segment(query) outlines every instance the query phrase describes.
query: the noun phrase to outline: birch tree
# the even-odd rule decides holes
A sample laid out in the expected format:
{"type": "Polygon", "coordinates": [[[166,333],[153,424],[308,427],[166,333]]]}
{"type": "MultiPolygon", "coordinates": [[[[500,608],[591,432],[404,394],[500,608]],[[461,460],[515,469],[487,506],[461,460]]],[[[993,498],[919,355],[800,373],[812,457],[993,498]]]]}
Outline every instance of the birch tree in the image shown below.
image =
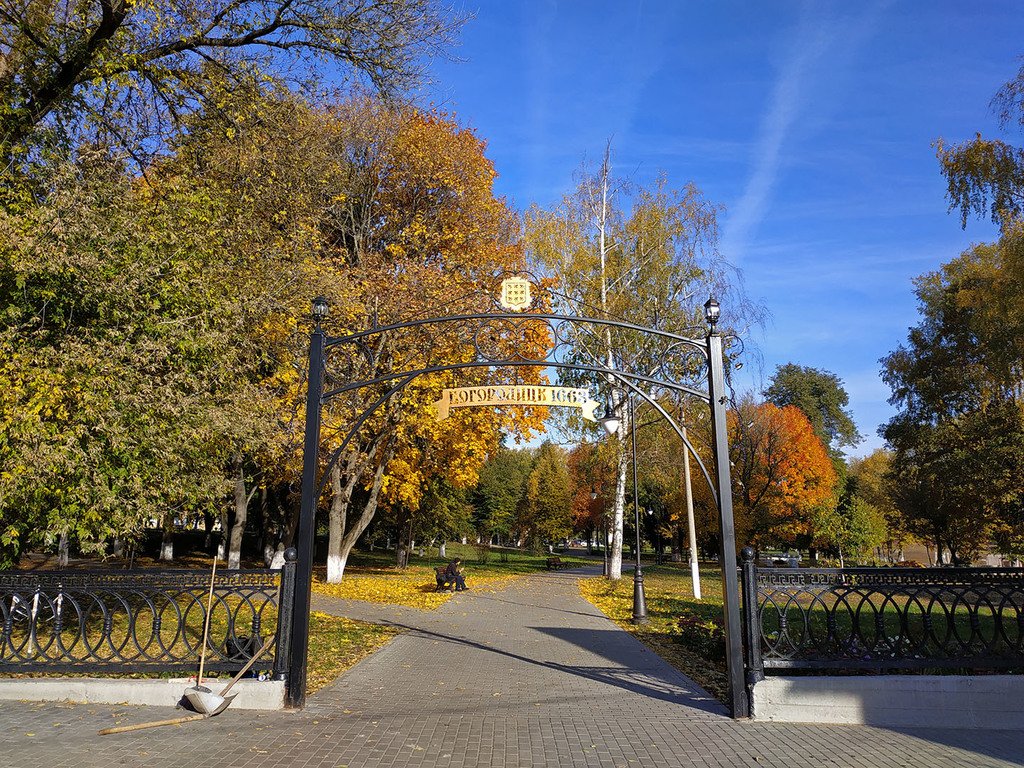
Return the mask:
{"type": "MultiPolygon", "coordinates": [[[[549,211],[535,207],[527,213],[524,226],[528,255],[539,269],[557,279],[556,308],[565,313],[627,322],[696,337],[705,335],[702,305],[712,292],[734,312],[729,323],[748,322],[759,313],[742,299],[736,274],[717,252],[719,208],[708,201],[693,183],[674,190],[663,175],[646,188],[627,183],[614,176],[610,144],[596,170],[584,167],[578,175],[576,189],[549,211]]],[[[578,332],[571,355],[577,361],[625,372],[650,374],[665,364],[660,343],[643,334],[607,329],[597,332],[578,332]]],[[[604,376],[605,398],[622,423],[613,439],[618,447],[612,511],[610,579],[621,578],[623,519],[630,456],[626,445],[632,426],[622,379],[613,373],[604,376]]],[[[679,379],[698,379],[702,373],[697,360],[681,357],[669,364],[679,379]]],[[[581,381],[578,374],[566,374],[561,378],[581,381]]]]}

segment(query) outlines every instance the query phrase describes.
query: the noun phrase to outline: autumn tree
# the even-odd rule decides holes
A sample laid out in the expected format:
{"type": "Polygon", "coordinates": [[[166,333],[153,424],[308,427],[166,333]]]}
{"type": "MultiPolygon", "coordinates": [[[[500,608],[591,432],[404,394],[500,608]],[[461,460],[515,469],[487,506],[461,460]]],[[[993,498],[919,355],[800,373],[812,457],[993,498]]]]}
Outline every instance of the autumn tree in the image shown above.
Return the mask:
{"type": "MultiPolygon", "coordinates": [[[[919,277],[915,283],[921,319],[909,332],[906,343],[883,359],[883,376],[893,393],[890,402],[900,410],[880,431],[894,451],[889,475],[893,498],[909,532],[936,545],[938,560],[965,563],[994,543],[1001,549],[1013,550],[1021,529],[1023,499],[1019,479],[1024,465],[1021,382],[1024,371],[1024,349],[1020,335],[1024,327],[1024,225],[1021,218],[1024,191],[1024,151],[1006,142],[977,135],[974,140],[951,146],[938,141],[938,158],[947,181],[950,208],[959,210],[964,226],[970,214],[989,217],[1001,227],[997,243],[976,245],[936,271],[919,277]]],[[[1024,125],[1024,68],[996,94],[993,104],[1005,128],[1024,125]]]]}
{"type": "MultiPolygon", "coordinates": [[[[950,145],[940,138],[936,143],[938,159],[948,185],[947,193],[951,210],[956,209],[961,213],[962,226],[966,226],[969,216],[989,217],[994,222],[1001,225],[1019,220],[1024,210],[1024,149],[999,139],[985,138],[979,133],[972,140],[950,145]]],[[[999,90],[992,102],[1003,128],[1024,128],[1024,65],[1017,74],[999,90]]]]}
{"type": "Polygon", "coordinates": [[[820,531],[819,520],[823,513],[835,508],[835,472],[825,447],[815,434],[805,415],[795,406],[778,407],[770,403],[756,404],[747,398],[728,413],[730,456],[733,463],[733,495],[737,527],[737,540],[759,546],[782,543],[796,544],[813,542],[820,531]]]}
{"type": "Polygon", "coordinates": [[[0,493],[6,544],[44,531],[75,537],[83,547],[102,548],[108,537],[131,538],[148,519],[182,516],[217,507],[230,488],[227,473],[236,452],[251,450],[268,439],[272,408],[258,385],[264,361],[253,332],[265,317],[247,302],[249,290],[266,276],[224,244],[229,230],[226,199],[207,190],[168,186],[160,197],[143,193],[123,168],[100,151],[52,169],[50,196],[25,212],[0,214],[0,297],[6,320],[0,332],[3,431],[0,440],[5,468],[0,493]]]}
{"type": "Polygon", "coordinates": [[[915,281],[921,319],[910,331],[906,343],[883,359],[883,377],[894,393],[889,400],[900,410],[881,430],[894,452],[891,472],[896,502],[912,534],[932,543],[955,563],[967,562],[988,545],[996,526],[1015,528],[1022,502],[1019,478],[1024,467],[1024,428],[1021,385],[1024,354],[1019,335],[1024,317],[1022,282],[1024,271],[1024,228],[1019,222],[1006,225],[997,244],[975,246],[940,269],[915,281]]]}
{"type": "Polygon", "coordinates": [[[572,491],[565,451],[549,442],[545,441],[538,450],[534,465],[527,479],[525,498],[521,518],[516,522],[528,541],[535,547],[544,542],[551,543],[569,535],[572,530],[572,491]]]}
{"type": "MultiPolygon", "coordinates": [[[[331,313],[330,328],[478,311],[489,305],[495,275],[522,265],[512,214],[493,192],[494,171],[480,139],[448,117],[364,100],[348,105],[337,114],[346,127],[337,142],[349,166],[345,186],[334,193],[325,226],[334,257],[350,280],[328,297],[338,301],[338,314],[331,313]]],[[[344,479],[336,486],[331,514],[346,515],[345,533],[329,550],[329,579],[340,578],[347,555],[381,503],[415,515],[428,480],[438,475],[457,488],[469,488],[503,432],[528,430],[539,423],[540,414],[513,409],[463,409],[440,422],[432,406],[442,387],[505,381],[511,372],[480,368],[460,373],[439,373],[419,378],[387,400],[367,422],[342,457],[339,470],[344,479]],[[346,512],[358,487],[370,493],[356,516],[346,512]]],[[[386,370],[471,361],[474,353],[468,337],[411,327],[403,334],[388,334],[375,339],[371,364],[359,373],[368,377],[386,370]]],[[[354,418],[386,393],[392,382],[359,391],[334,403],[327,418],[339,427],[328,440],[338,442],[354,418]]],[[[547,334],[536,334],[530,338],[506,341],[536,346],[541,358],[546,350],[547,334]]],[[[525,370],[520,380],[536,381],[541,371],[525,370]]]]}
{"type": "MultiPolygon", "coordinates": [[[[729,268],[717,255],[718,211],[693,183],[674,189],[663,176],[647,187],[636,188],[614,178],[609,149],[595,172],[585,168],[578,176],[576,189],[548,211],[533,207],[525,217],[525,237],[529,255],[544,273],[552,275],[558,282],[557,310],[570,314],[620,320],[696,337],[704,334],[702,306],[710,293],[737,298],[726,303],[738,311],[727,322],[743,323],[750,318],[746,304],[729,289],[729,268]]],[[[578,362],[632,372],[658,370],[659,344],[643,334],[608,330],[577,333],[571,358],[578,362]]],[[[623,423],[615,439],[618,455],[612,516],[611,579],[621,578],[622,540],[628,454],[624,444],[631,430],[621,381],[611,374],[605,379],[606,395],[623,423]]],[[[674,363],[671,375],[687,381],[699,375],[700,361],[681,355],[674,363]]],[[[563,380],[576,381],[580,377],[565,373],[563,380]]]]}
{"type": "Polygon", "coordinates": [[[230,0],[226,2],[179,0],[170,3],[142,4],[113,0],[87,3],[2,0],[0,4],[0,157],[20,152],[40,126],[66,134],[83,127],[95,129],[102,138],[138,156],[156,138],[166,138],[191,112],[218,108],[217,97],[225,83],[264,91],[287,79],[309,86],[323,79],[325,72],[334,70],[387,92],[399,92],[418,80],[425,57],[442,53],[463,21],[459,15],[433,0],[372,0],[368,2],[325,2],[321,0],[230,0]]]}

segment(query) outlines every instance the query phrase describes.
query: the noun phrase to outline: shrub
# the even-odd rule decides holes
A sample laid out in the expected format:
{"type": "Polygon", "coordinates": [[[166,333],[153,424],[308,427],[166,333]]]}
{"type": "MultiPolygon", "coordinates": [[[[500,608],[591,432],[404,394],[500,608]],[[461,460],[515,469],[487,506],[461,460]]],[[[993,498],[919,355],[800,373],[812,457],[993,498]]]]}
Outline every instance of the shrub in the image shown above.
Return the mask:
{"type": "Polygon", "coordinates": [[[489,543],[482,542],[475,545],[478,563],[485,564],[489,561],[491,553],[491,548],[489,543]]]}
{"type": "Polygon", "coordinates": [[[675,640],[693,652],[709,660],[716,661],[724,661],[726,657],[725,639],[723,627],[715,620],[689,613],[685,613],[674,619],[670,632],[675,640]]]}

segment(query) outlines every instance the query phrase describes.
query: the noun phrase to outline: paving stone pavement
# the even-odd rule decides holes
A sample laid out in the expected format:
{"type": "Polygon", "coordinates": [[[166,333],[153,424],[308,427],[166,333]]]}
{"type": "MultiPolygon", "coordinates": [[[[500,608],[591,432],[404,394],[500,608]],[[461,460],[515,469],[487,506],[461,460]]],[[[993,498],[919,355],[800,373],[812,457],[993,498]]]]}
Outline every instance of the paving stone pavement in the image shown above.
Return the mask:
{"type": "Polygon", "coordinates": [[[1024,732],[876,728],[737,722],[727,717],[721,705],[579,597],[575,581],[587,570],[535,575],[500,589],[468,591],[433,613],[318,597],[314,608],[403,627],[409,630],[315,695],[302,713],[253,713],[230,709],[210,720],[119,735],[97,736],[98,728],[176,716],[174,709],[3,702],[0,706],[0,765],[11,768],[112,768],[116,766],[240,768],[362,768],[496,768],[566,766],[660,766],[816,768],[977,767],[1024,766],[1024,732]]]}

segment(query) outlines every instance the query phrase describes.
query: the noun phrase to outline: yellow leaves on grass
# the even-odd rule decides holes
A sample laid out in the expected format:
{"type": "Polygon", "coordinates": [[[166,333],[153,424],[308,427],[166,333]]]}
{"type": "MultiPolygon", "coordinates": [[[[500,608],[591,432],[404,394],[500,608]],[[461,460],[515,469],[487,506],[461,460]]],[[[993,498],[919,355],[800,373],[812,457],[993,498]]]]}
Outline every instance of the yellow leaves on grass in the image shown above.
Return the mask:
{"type": "MultiPolygon", "coordinates": [[[[435,591],[436,582],[433,569],[415,568],[402,573],[374,574],[353,573],[348,569],[342,583],[330,584],[315,577],[313,588],[314,593],[340,598],[383,604],[398,605],[432,611],[451,599],[452,593],[435,591]]],[[[467,582],[472,591],[487,593],[498,591],[520,576],[516,575],[483,577],[467,574],[467,582]]]]}
{"type": "Polygon", "coordinates": [[[313,587],[315,593],[341,598],[377,603],[399,605],[428,610],[436,609],[450,598],[450,593],[435,592],[435,580],[433,572],[424,569],[399,574],[377,575],[347,574],[341,583],[331,584],[316,580],[313,587]]]}
{"type": "Polygon", "coordinates": [[[610,618],[620,624],[627,623],[631,616],[631,604],[624,598],[627,587],[631,589],[632,581],[623,579],[612,581],[601,577],[578,580],[579,591],[582,597],[598,608],[610,618]]]}

